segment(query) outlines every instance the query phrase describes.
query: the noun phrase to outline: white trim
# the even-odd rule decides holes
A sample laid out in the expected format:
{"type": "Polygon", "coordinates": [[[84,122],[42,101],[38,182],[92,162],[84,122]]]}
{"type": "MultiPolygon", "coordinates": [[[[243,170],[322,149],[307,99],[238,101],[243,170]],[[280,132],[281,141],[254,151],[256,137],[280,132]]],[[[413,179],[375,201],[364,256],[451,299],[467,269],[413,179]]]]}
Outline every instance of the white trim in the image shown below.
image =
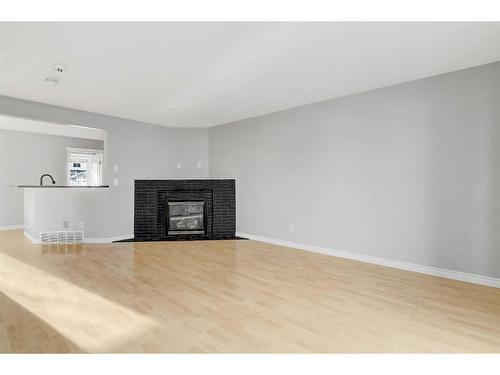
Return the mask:
{"type": "Polygon", "coordinates": [[[66,147],[68,153],[69,152],[78,153],[89,154],[102,153],[105,151],[102,149],[96,149],[86,148],[70,147],[66,147]]]}
{"type": "Polygon", "coordinates": [[[14,225],[0,226],[0,231],[13,230],[23,229],[24,227],[23,223],[18,225],[14,225]]]}
{"type": "Polygon", "coordinates": [[[28,238],[33,244],[40,244],[40,242],[41,242],[39,238],[36,241],[25,229],[24,231],[24,236],[28,238]]]}
{"type": "Polygon", "coordinates": [[[84,238],[84,243],[111,243],[115,241],[118,241],[127,239],[134,238],[134,237],[133,233],[128,235],[124,235],[107,238],[84,238]]]}
{"type": "Polygon", "coordinates": [[[41,121],[36,119],[11,115],[0,114],[0,129],[33,133],[79,138],[98,140],[104,140],[105,131],[101,129],[84,126],[41,121]]]}
{"type": "Polygon", "coordinates": [[[135,182],[137,180],[237,180],[237,178],[233,177],[211,177],[203,176],[199,177],[193,176],[184,176],[186,177],[178,176],[161,176],[159,177],[140,177],[134,178],[135,182]]]}
{"type": "Polygon", "coordinates": [[[435,276],[477,284],[493,287],[500,288],[500,279],[491,277],[468,273],[447,269],[390,259],[361,254],[347,251],[335,250],[324,247],[271,238],[246,233],[236,232],[237,236],[244,237],[257,241],[309,251],[323,254],[338,257],[394,268],[435,276]]]}
{"type": "MultiPolygon", "coordinates": [[[[127,239],[134,238],[134,234],[130,234],[128,235],[124,235],[107,238],[83,238],[83,243],[99,243],[104,244],[127,239]]],[[[41,244],[40,238],[34,239],[25,229],[24,234],[33,244],[41,244]]]]}

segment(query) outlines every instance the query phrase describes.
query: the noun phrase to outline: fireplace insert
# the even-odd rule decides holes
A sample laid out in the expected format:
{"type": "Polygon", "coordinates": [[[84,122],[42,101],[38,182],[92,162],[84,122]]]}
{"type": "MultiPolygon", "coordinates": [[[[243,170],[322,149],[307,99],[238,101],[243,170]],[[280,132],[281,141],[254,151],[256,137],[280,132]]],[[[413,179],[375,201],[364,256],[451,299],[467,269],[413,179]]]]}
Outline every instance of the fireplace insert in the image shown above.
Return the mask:
{"type": "Polygon", "coordinates": [[[167,201],[167,221],[168,235],[191,234],[205,234],[205,216],[204,207],[205,205],[203,200],[198,201],[192,200],[188,201],[185,200],[181,201],[167,201]]]}

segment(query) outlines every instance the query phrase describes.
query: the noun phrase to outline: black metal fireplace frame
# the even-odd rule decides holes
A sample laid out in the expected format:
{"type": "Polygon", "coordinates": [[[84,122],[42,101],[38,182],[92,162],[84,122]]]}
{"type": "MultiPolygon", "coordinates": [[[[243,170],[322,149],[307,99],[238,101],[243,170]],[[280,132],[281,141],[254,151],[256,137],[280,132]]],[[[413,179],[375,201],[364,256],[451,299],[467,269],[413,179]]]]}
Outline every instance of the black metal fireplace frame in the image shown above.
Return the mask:
{"type": "MultiPolygon", "coordinates": [[[[177,236],[175,237],[182,236],[207,236],[207,222],[208,224],[207,206],[208,206],[205,198],[167,198],[165,204],[165,233],[168,237],[177,236]],[[203,202],[203,234],[197,233],[181,233],[169,234],[170,230],[170,209],[169,202],[186,202],[184,201],[195,202],[203,202]]],[[[190,231],[189,229],[184,231],[190,231]]],[[[194,232],[197,230],[191,230],[194,232]]]]}
{"type": "Polygon", "coordinates": [[[161,190],[157,192],[158,209],[157,230],[159,237],[166,240],[171,239],[200,239],[211,238],[213,234],[213,191],[210,189],[194,189],[183,189],[161,190]],[[168,218],[169,218],[168,211],[168,201],[204,201],[204,234],[186,233],[188,234],[168,234],[169,227],[168,218]]]}

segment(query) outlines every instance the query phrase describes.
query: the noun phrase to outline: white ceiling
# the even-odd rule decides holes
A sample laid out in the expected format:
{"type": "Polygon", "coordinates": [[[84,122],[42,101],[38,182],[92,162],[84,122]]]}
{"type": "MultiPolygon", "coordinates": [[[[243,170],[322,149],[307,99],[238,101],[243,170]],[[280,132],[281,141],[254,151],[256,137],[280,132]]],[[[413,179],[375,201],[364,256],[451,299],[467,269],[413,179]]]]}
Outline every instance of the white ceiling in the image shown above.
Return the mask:
{"type": "Polygon", "coordinates": [[[207,127],[323,100],[500,60],[500,23],[0,23],[0,95],[9,96],[173,127],[207,127]],[[54,63],[65,63],[68,68],[57,87],[43,82],[48,75],[56,75],[51,68],[54,63]]]}

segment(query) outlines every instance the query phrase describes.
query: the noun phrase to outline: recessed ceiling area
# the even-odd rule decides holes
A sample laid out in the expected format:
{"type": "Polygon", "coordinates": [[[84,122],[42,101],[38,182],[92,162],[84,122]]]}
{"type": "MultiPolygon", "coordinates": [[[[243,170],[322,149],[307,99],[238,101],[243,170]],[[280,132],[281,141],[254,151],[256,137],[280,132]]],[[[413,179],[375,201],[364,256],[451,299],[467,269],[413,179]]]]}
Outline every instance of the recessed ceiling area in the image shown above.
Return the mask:
{"type": "Polygon", "coordinates": [[[246,22],[176,23],[66,23],[0,22],[0,95],[24,99],[172,127],[208,127],[315,102],[500,60],[500,23],[278,23],[246,22]],[[55,84],[47,84],[44,80],[55,75],[60,80],[55,84]],[[64,64],[65,72],[54,72],[54,64],[64,64]]]}

